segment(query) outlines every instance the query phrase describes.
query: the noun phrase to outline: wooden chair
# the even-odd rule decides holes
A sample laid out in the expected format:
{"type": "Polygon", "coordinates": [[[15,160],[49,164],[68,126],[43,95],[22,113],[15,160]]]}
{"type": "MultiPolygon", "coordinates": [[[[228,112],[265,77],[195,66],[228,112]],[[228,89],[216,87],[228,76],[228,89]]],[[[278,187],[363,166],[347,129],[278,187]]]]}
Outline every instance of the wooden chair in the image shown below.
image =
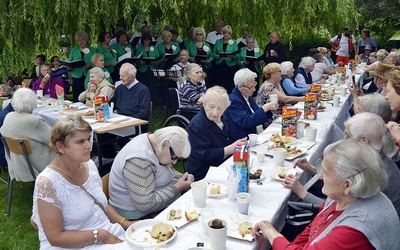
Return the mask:
{"type": "Polygon", "coordinates": [[[108,200],[109,198],[109,193],[108,189],[109,185],[109,176],[110,174],[108,173],[101,178],[102,180],[103,191],[107,198],[108,200]]]}
{"type": "Polygon", "coordinates": [[[7,216],[10,216],[11,210],[12,193],[13,183],[15,178],[10,176],[10,172],[14,167],[14,169],[19,168],[23,168],[30,171],[33,181],[36,179],[36,176],[31,163],[29,155],[32,153],[32,150],[28,139],[24,138],[16,138],[14,139],[6,137],[2,137],[3,142],[5,149],[6,155],[7,155],[6,159],[8,164],[9,175],[8,180],[8,187],[7,210],[7,216]],[[20,155],[24,155],[26,162],[26,166],[13,166],[11,160],[10,156],[10,152],[20,155]]]}

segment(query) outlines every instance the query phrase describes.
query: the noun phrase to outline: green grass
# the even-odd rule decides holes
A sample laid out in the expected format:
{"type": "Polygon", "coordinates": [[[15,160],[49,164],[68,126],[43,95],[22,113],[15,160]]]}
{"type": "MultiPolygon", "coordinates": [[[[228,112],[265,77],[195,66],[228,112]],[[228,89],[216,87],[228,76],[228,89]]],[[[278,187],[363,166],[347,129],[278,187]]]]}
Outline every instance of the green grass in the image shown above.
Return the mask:
{"type": "MultiPolygon", "coordinates": [[[[32,213],[32,197],[34,186],[33,182],[24,183],[22,182],[14,182],[12,201],[11,213],[10,217],[7,217],[7,184],[0,181],[0,250],[14,250],[39,249],[39,242],[37,232],[30,224],[29,220],[32,213]]],[[[166,109],[156,106],[153,110],[150,131],[153,132],[157,129],[163,126],[163,124],[168,115],[166,109]]],[[[182,172],[182,166],[178,163],[175,167],[177,170],[182,172]]],[[[2,172],[0,178],[7,179],[7,173],[2,172]]]]}

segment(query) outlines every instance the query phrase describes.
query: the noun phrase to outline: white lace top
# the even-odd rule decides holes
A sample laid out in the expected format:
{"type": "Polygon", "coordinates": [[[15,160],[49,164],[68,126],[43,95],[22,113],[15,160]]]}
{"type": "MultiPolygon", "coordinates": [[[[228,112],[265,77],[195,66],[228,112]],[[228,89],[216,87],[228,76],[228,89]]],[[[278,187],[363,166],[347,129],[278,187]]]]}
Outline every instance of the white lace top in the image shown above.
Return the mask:
{"type": "MultiPolygon", "coordinates": [[[[104,229],[115,235],[121,239],[125,240],[125,231],[118,223],[112,224],[99,205],[95,204],[93,199],[84,191],[79,186],[71,184],[61,174],[48,167],[36,178],[35,188],[33,196],[33,221],[37,224],[40,243],[40,249],[62,249],[60,248],[51,246],[44,233],[38,212],[37,203],[38,198],[58,208],[62,211],[64,226],[65,230],[74,230],[81,231],[99,229],[104,229]]],[[[102,190],[102,183],[94,162],[90,160],[87,164],[89,169],[89,176],[87,180],[83,185],[89,193],[90,192],[106,208],[108,204],[105,196],[102,190]]],[[[86,246],[84,249],[102,248],[103,244],[86,246]]]]}

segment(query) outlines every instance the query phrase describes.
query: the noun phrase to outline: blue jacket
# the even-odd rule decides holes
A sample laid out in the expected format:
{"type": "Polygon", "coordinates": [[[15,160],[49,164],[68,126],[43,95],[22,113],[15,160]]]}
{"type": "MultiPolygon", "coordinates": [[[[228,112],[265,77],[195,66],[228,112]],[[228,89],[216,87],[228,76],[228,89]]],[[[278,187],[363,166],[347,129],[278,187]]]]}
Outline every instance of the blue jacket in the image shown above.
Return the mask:
{"type": "Polygon", "coordinates": [[[256,103],[252,97],[249,97],[250,106],[252,107],[253,113],[247,103],[240,91],[235,87],[232,92],[229,96],[231,103],[225,112],[225,113],[229,119],[230,126],[232,130],[232,136],[235,140],[243,138],[252,133],[256,133],[256,127],[263,124],[272,118],[273,114],[271,111],[264,112],[262,108],[258,107],[256,103]]]}
{"type": "Polygon", "coordinates": [[[304,96],[309,90],[307,87],[299,86],[296,85],[293,79],[287,76],[283,75],[282,76],[281,85],[286,95],[293,96],[304,96]]]}
{"type": "Polygon", "coordinates": [[[187,164],[187,170],[189,173],[194,175],[196,181],[205,178],[210,166],[218,166],[225,161],[224,154],[224,147],[233,143],[234,141],[231,136],[231,130],[224,114],[221,119],[224,125],[222,131],[215,122],[209,120],[206,116],[204,108],[201,108],[198,114],[193,117],[189,124],[188,129],[189,140],[192,148],[187,164]]]}

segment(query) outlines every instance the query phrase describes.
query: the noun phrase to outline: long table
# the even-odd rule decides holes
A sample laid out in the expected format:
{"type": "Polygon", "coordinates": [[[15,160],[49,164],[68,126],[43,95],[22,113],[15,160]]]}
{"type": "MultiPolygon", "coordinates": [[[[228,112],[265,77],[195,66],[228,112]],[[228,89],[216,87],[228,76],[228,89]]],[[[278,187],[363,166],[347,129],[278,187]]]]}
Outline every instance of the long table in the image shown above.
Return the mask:
{"type": "MultiPolygon", "coordinates": [[[[107,172],[103,163],[102,158],[103,154],[101,148],[102,145],[108,144],[127,138],[131,137],[135,135],[140,134],[140,126],[143,125],[148,124],[148,121],[112,113],[110,118],[117,118],[121,117],[127,119],[120,122],[115,123],[109,122],[96,122],[94,118],[83,118],[88,122],[89,122],[93,130],[93,136],[95,140],[98,150],[99,170],[101,177],[107,172]],[[114,140],[110,141],[106,140],[102,140],[101,134],[105,134],[106,133],[112,133],[117,136],[114,140]]],[[[63,114],[59,114],[57,106],[37,107],[39,108],[34,109],[33,114],[37,114],[44,118],[45,122],[50,126],[51,126],[59,119],[65,118],[67,115],[82,112],[89,109],[82,103],[74,104],[84,108],[76,111],[63,111],[63,114]]]]}
{"type": "MultiPolygon", "coordinates": [[[[284,227],[287,210],[287,202],[293,194],[278,181],[274,180],[270,176],[277,172],[277,168],[274,166],[272,157],[267,156],[262,163],[257,162],[255,153],[251,151],[250,160],[253,172],[259,168],[263,170],[263,174],[266,178],[262,181],[262,185],[252,182],[250,183],[249,192],[252,196],[250,201],[249,216],[242,215],[238,213],[236,201],[229,200],[227,196],[216,198],[207,198],[206,208],[215,208],[217,217],[226,220],[228,224],[228,235],[236,230],[235,228],[230,228],[229,225],[236,224],[244,220],[255,223],[261,220],[269,220],[279,231],[284,227]]],[[[353,101],[351,95],[347,94],[345,97],[341,97],[341,102],[339,107],[333,107],[330,102],[326,102],[327,107],[325,111],[319,112],[316,120],[304,120],[312,126],[317,128],[317,138],[315,144],[304,155],[310,163],[314,163],[322,156],[324,148],[331,143],[344,138],[344,121],[350,117],[348,110],[352,105],[353,101]]],[[[177,235],[175,239],[160,249],[187,249],[191,247],[196,247],[197,243],[204,243],[205,249],[211,249],[209,242],[208,235],[202,232],[201,217],[198,220],[192,221],[177,229],[177,235]]],[[[268,241],[262,238],[255,241],[250,241],[229,237],[228,236],[226,250],[249,249],[267,249],[271,246],[268,241]]],[[[231,157],[218,167],[211,167],[204,180],[210,183],[226,183],[228,175],[228,169],[233,165],[233,158],[231,157]]],[[[180,208],[184,211],[194,209],[201,212],[201,208],[195,208],[192,199],[192,192],[189,190],[157,216],[156,219],[166,220],[168,212],[172,209],[180,208]]],[[[258,135],[258,141],[262,142],[268,139],[272,133],[281,132],[281,124],[273,122],[262,134],[258,135]]],[[[297,175],[303,184],[312,177],[310,175],[297,168],[297,175]]],[[[124,242],[119,249],[141,249],[124,242]]],[[[284,166],[288,167],[292,166],[292,161],[285,160],[284,166]]],[[[304,137],[299,139],[299,142],[309,144],[304,137]]],[[[302,103],[297,106],[302,110],[302,103]]],[[[340,95],[339,90],[335,95],[340,95]]]]}

